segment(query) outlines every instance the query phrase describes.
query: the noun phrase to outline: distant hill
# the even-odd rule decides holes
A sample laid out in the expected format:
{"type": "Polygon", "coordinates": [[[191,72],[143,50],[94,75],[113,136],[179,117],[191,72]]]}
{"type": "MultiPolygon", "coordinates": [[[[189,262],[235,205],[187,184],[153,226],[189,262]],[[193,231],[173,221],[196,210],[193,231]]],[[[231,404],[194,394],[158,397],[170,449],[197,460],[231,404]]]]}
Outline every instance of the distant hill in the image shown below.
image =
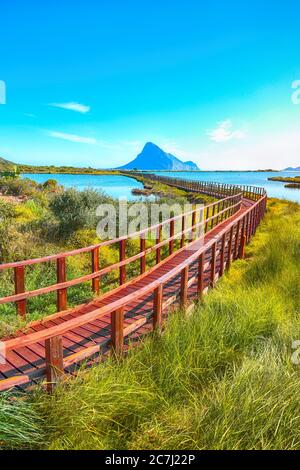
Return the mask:
{"type": "Polygon", "coordinates": [[[144,147],[141,153],[133,160],[127,164],[116,169],[129,170],[137,169],[140,170],[171,170],[184,171],[199,170],[198,166],[192,161],[183,162],[173,155],[165,152],[155,144],[148,142],[144,147]]]}
{"type": "Polygon", "coordinates": [[[1,157],[0,158],[0,171],[14,171],[14,170],[16,166],[14,163],[7,160],[1,157]]]}
{"type": "Polygon", "coordinates": [[[300,171],[300,166],[298,167],[294,167],[296,168],[289,167],[281,171],[300,171]]]}

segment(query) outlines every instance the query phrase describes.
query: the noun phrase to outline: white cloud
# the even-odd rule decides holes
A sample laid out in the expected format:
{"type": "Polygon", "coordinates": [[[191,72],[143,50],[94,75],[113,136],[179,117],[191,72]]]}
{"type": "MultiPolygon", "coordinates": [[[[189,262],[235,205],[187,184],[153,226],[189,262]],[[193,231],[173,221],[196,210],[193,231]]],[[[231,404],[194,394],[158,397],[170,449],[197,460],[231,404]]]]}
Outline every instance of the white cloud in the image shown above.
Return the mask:
{"type": "Polygon", "coordinates": [[[74,134],[70,134],[56,131],[49,131],[48,134],[49,136],[69,141],[78,143],[91,144],[95,144],[98,142],[95,138],[79,136],[74,134]]]}
{"type": "Polygon", "coordinates": [[[218,127],[215,129],[207,133],[211,140],[218,143],[225,142],[235,139],[244,139],[246,136],[246,132],[241,130],[234,130],[232,120],[231,122],[230,118],[219,123],[218,127]]]}
{"type": "Polygon", "coordinates": [[[31,113],[24,113],[25,116],[33,118],[37,116],[36,115],[31,113]]]}
{"type": "Polygon", "coordinates": [[[82,113],[84,114],[89,112],[91,108],[89,106],[75,102],[70,102],[66,103],[52,103],[49,105],[55,107],[82,113]]]}

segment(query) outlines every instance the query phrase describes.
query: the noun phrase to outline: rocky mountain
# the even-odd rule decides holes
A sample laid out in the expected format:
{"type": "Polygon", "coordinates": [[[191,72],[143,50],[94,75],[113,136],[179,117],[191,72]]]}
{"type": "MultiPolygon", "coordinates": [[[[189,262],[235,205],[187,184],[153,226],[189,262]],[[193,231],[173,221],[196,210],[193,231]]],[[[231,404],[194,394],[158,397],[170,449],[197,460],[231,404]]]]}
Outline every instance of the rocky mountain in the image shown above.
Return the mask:
{"type": "Polygon", "coordinates": [[[295,168],[290,167],[286,168],[283,170],[281,171],[300,171],[300,165],[299,167],[295,167],[295,168]]]}
{"type": "Polygon", "coordinates": [[[194,162],[190,161],[183,162],[172,154],[164,152],[163,150],[156,145],[148,141],[144,147],[141,153],[133,160],[127,164],[118,168],[118,169],[129,170],[135,169],[140,170],[173,170],[186,171],[199,170],[198,166],[194,162]]]}

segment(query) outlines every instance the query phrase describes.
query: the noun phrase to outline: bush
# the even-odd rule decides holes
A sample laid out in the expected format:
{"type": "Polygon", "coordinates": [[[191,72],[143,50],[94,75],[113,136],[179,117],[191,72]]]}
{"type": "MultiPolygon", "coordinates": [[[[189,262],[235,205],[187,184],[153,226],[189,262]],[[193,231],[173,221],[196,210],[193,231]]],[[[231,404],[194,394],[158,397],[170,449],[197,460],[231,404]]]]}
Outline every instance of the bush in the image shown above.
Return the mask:
{"type": "Polygon", "coordinates": [[[0,199],[0,223],[9,220],[13,219],[16,215],[16,210],[15,205],[4,201],[0,199]]]}
{"type": "Polygon", "coordinates": [[[84,228],[96,226],[96,208],[102,203],[109,203],[113,201],[110,198],[99,192],[91,189],[88,189],[81,192],[77,191],[74,189],[69,189],[64,192],[54,197],[49,206],[53,213],[59,221],[59,234],[61,237],[66,238],[76,231],[84,228]]]}
{"type": "Polygon", "coordinates": [[[3,194],[7,195],[16,196],[26,196],[30,197],[34,195],[37,190],[38,190],[39,186],[36,182],[27,178],[23,179],[7,177],[0,179],[0,190],[3,194]]]}
{"type": "Polygon", "coordinates": [[[41,187],[42,189],[50,192],[57,192],[59,189],[60,188],[57,181],[54,179],[50,179],[41,184],[41,187]]]}

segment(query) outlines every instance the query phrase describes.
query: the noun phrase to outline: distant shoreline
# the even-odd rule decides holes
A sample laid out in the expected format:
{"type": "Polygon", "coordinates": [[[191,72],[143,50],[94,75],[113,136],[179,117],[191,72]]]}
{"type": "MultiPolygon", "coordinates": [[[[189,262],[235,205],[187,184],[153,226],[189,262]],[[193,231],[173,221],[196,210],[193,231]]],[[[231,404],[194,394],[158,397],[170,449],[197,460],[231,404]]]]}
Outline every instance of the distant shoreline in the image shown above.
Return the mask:
{"type": "MultiPolygon", "coordinates": [[[[25,175],[28,174],[51,174],[82,175],[126,175],[130,176],[131,170],[115,170],[95,169],[77,168],[65,170],[65,169],[59,167],[53,168],[35,167],[23,169],[21,165],[19,168],[21,174],[25,175]]],[[[143,173],[159,172],[178,173],[196,173],[194,174],[203,173],[259,173],[280,172],[280,170],[266,169],[268,170],[158,170],[155,169],[151,170],[137,170],[143,173]]]]}

